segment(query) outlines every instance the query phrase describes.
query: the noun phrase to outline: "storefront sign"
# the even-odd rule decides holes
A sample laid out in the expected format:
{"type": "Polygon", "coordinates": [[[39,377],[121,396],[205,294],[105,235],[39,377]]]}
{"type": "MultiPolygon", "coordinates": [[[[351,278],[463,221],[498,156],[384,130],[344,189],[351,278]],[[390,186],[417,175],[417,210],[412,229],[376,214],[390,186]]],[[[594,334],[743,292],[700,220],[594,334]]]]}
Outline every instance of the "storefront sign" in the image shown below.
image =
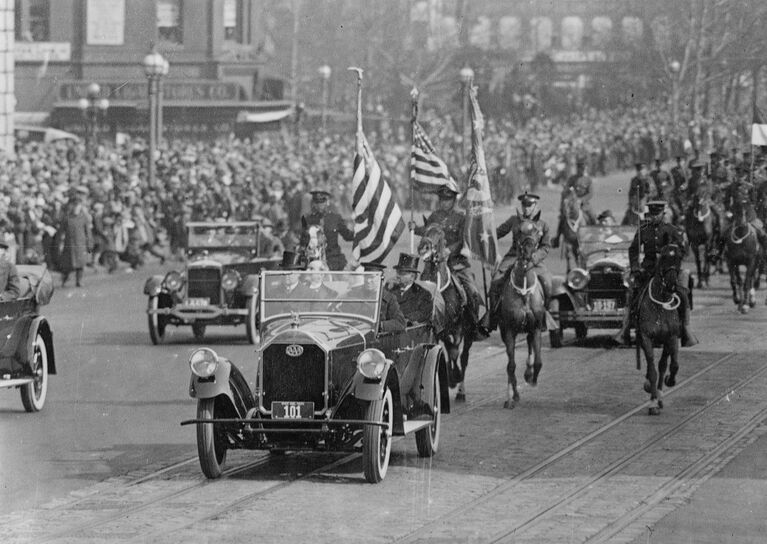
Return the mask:
{"type": "Polygon", "coordinates": [[[68,42],[30,42],[16,41],[14,44],[14,58],[16,62],[69,62],[71,59],[71,44],[68,42]]]}
{"type": "Polygon", "coordinates": [[[87,20],[87,35],[86,39],[88,45],[124,45],[125,12],[125,0],[87,0],[86,14],[87,20]]]}
{"type": "MultiPolygon", "coordinates": [[[[171,81],[163,81],[163,100],[197,102],[220,101],[230,101],[235,102],[240,99],[240,87],[237,83],[227,82],[203,81],[171,81]]],[[[146,101],[148,97],[148,85],[146,81],[136,81],[132,82],[98,82],[101,88],[101,96],[112,100],[135,101],[146,101]]],[[[87,89],[90,82],[78,82],[63,82],[59,87],[59,99],[66,101],[75,100],[87,96],[87,89]]]]}

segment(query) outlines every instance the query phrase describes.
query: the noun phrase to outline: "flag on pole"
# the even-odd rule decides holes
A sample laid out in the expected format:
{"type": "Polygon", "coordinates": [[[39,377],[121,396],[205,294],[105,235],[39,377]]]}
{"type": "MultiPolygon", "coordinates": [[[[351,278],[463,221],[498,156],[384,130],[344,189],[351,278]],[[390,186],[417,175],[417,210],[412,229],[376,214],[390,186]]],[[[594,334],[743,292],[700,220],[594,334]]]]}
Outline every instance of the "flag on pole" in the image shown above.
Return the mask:
{"type": "Polygon", "coordinates": [[[353,256],[357,262],[376,263],[382,262],[399,238],[405,228],[405,223],[400,209],[388,184],[383,177],[378,163],[373,156],[362,130],[358,130],[354,163],[353,186],[353,203],[354,225],[353,256]]]}
{"type": "Polygon", "coordinates": [[[753,114],[752,133],[751,144],[756,145],[763,146],[767,145],[767,121],[762,113],[756,104],[753,105],[753,114]]]}
{"type": "Polygon", "coordinates": [[[446,186],[456,192],[460,192],[456,182],[451,175],[446,164],[437,155],[433,145],[418,121],[413,121],[413,140],[411,152],[411,165],[410,174],[411,182],[417,191],[425,193],[435,193],[442,187],[446,186]]]}
{"type": "Polygon", "coordinates": [[[477,101],[476,92],[477,88],[472,85],[469,90],[470,108],[472,127],[472,146],[465,199],[466,205],[466,217],[464,239],[464,244],[476,258],[482,260],[484,264],[493,267],[497,264],[498,254],[497,249],[498,245],[494,220],[493,206],[483,147],[483,136],[484,120],[477,101]]]}

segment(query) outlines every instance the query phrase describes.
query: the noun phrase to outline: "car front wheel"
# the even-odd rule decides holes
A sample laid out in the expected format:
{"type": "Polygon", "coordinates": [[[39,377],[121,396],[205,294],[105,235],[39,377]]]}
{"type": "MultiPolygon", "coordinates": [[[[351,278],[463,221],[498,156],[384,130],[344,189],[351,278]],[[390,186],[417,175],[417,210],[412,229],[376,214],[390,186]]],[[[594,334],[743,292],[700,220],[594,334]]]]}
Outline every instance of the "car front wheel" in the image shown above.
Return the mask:
{"type": "Polygon", "coordinates": [[[393,427],[393,403],[391,391],[387,386],[382,399],[368,403],[365,420],[386,423],[386,428],[378,425],[366,425],[363,434],[363,461],[365,478],[370,483],[378,483],[384,479],[388,468],[391,451],[391,442],[393,427]]]}
{"type": "MultiPolygon", "coordinates": [[[[148,313],[148,326],[151,340],[153,345],[161,344],[164,340],[166,326],[164,317],[156,313],[148,313]]],[[[159,297],[153,295],[149,300],[148,306],[149,310],[155,311],[159,309],[159,297]]]]}
{"type": "MultiPolygon", "coordinates": [[[[227,450],[224,436],[222,432],[216,430],[216,426],[211,423],[197,423],[197,444],[199,460],[202,471],[207,478],[212,479],[220,478],[226,458],[227,450]]],[[[197,415],[198,419],[215,419],[215,399],[210,398],[198,400],[197,415]]]]}
{"type": "Polygon", "coordinates": [[[248,297],[246,303],[248,311],[246,323],[246,329],[248,342],[251,344],[256,344],[258,336],[257,323],[257,309],[258,311],[257,297],[254,295],[248,297]]]}
{"type": "Polygon", "coordinates": [[[434,412],[431,425],[416,432],[416,442],[418,453],[420,457],[431,457],[437,452],[439,443],[440,434],[441,412],[441,403],[439,373],[435,373],[433,384],[434,392],[434,401],[431,407],[434,412]]]}
{"type": "Polygon", "coordinates": [[[28,412],[35,412],[39,411],[43,408],[47,394],[48,376],[48,356],[47,347],[43,338],[38,332],[33,345],[33,356],[30,362],[33,377],[34,381],[21,387],[21,397],[24,408],[28,412]]]}

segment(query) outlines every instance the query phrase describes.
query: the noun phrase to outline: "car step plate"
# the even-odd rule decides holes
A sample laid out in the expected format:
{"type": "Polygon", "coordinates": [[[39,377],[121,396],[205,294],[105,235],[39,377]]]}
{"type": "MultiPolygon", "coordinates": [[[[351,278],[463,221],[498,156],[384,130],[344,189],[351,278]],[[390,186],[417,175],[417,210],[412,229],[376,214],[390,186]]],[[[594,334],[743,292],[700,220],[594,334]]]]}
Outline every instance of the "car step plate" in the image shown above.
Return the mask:
{"type": "Polygon", "coordinates": [[[282,401],[274,401],[272,404],[272,419],[310,419],[314,417],[314,402],[306,402],[290,401],[286,402],[282,401]]]}

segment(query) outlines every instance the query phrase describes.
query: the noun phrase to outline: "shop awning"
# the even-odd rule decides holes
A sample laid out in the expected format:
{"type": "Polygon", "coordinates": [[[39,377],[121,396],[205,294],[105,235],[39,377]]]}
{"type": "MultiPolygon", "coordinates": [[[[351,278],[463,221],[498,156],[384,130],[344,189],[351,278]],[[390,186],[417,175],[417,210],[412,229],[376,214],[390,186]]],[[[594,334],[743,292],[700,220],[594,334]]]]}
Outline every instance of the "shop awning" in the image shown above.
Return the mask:
{"type": "Polygon", "coordinates": [[[256,112],[248,111],[240,111],[235,120],[239,123],[268,123],[282,120],[294,114],[295,110],[292,106],[287,108],[277,110],[256,112]]]}

